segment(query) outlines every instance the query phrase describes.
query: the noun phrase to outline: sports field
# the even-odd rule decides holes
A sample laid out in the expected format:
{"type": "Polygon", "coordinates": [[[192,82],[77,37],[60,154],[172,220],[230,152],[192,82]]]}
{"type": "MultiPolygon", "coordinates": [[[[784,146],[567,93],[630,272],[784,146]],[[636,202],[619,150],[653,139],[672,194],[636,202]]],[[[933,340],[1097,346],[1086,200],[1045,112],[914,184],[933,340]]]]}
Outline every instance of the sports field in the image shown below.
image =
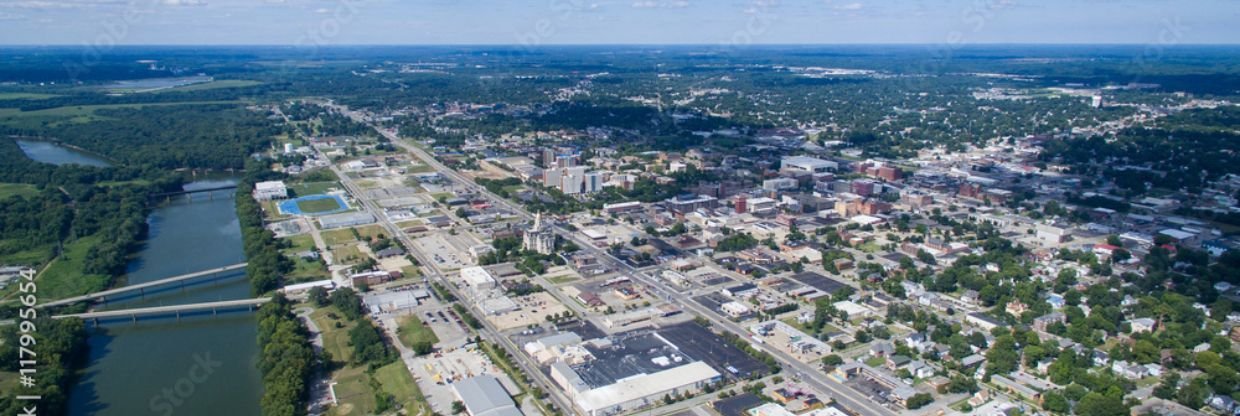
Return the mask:
{"type": "Polygon", "coordinates": [[[349,206],[340,196],[332,195],[310,195],[284,201],[279,204],[279,209],[283,214],[290,215],[307,215],[316,216],[342,212],[348,210],[349,206]]]}

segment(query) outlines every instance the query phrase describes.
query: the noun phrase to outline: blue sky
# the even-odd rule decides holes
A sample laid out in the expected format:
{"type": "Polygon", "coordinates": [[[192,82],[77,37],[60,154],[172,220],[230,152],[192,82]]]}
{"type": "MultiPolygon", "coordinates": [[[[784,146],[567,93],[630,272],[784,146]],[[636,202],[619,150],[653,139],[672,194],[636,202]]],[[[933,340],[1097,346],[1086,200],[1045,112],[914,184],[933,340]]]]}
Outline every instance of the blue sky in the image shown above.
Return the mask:
{"type": "Polygon", "coordinates": [[[807,44],[888,43],[974,44],[979,43],[1112,43],[1159,44],[1240,43],[1240,0],[693,0],[521,0],[499,1],[467,0],[0,0],[0,44],[530,44],[807,44]]]}

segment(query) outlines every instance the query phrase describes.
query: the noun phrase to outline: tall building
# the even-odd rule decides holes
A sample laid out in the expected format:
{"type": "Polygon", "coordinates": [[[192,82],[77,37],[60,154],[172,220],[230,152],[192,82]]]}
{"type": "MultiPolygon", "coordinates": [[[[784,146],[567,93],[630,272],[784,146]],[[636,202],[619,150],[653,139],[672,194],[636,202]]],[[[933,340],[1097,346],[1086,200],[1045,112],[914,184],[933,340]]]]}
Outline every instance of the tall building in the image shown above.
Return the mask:
{"type": "Polygon", "coordinates": [[[541,223],[541,213],[537,213],[534,224],[530,229],[526,230],[523,236],[523,249],[533,251],[546,255],[552,254],[555,248],[555,233],[548,227],[541,223]]]}

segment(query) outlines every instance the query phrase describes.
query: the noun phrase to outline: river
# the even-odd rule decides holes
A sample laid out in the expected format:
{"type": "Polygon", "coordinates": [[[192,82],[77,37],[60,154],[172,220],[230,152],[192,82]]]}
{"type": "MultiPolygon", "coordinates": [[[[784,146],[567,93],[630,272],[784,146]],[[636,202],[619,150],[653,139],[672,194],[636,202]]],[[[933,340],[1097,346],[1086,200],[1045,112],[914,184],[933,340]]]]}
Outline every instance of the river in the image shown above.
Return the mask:
{"type": "MultiPolygon", "coordinates": [[[[70,398],[70,415],[258,415],[262,386],[257,368],[256,322],[253,313],[235,312],[216,317],[206,316],[188,318],[106,323],[92,330],[89,337],[90,359],[70,398]]],[[[213,200],[206,194],[195,195],[192,202],[181,198],[160,206],[149,217],[150,232],[148,240],[129,265],[126,284],[134,284],[244,261],[240,229],[231,190],[215,191],[213,200]]],[[[111,309],[249,298],[250,291],[247,279],[237,277],[224,280],[133,298],[102,306],[111,309]]],[[[192,182],[185,189],[214,187],[236,182],[230,179],[192,182]]]]}
{"type": "Polygon", "coordinates": [[[100,167],[106,167],[111,165],[108,161],[96,155],[67,147],[49,141],[31,140],[16,140],[17,144],[28,157],[36,161],[58,165],[75,164],[100,167]]]}

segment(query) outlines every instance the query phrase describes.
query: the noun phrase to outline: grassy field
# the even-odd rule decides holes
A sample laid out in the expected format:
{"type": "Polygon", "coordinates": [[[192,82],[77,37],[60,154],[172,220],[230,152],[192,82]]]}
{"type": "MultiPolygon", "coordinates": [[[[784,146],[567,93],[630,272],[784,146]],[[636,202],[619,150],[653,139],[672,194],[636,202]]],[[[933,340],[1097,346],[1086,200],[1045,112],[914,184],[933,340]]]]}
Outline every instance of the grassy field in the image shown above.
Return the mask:
{"type": "MultiPolygon", "coordinates": [[[[54,244],[46,244],[48,245],[13,252],[9,254],[0,255],[0,264],[30,265],[31,266],[43,264],[53,257],[53,252],[54,244]]],[[[0,247],[4,247],[13,240],[0,240],[0,247]]]]}
{"type": "Polygon", "coordinates": [[[335,210],[343,208],[335,198],[326,198],[325,199],[303,200],[296,201],[298,208],[304,213],[310,214],[335,210]]]}
{"type": "Polygon", "coordinates": [[[155,90],[150,92],[154,93],[177,92],[195,91],[216,89],[229,88],[236,88],[253,86],[262,84],[262,82],[249,80],[218,80],[204,83],[199,83],[178,87],[155,90]]]}
{"type": "Polygon", "coordinates": [[[410,374],[409,370],[404,367],[402,362],[398,361],[375,370],[374,377],[381,385],[384,391],[396,398],[409,415],[429,414],[431,410],[425,398],[410,374]]]}
{"type": "Polygon", "coordinates": [[[380,236],[387,236],[388,233],[379,225],[369,225],[356,228],[359,234],[365,239],[370,239],[377,238],[380,236]]]}
{"type": "Polygon", "coordinates": [[[39,100],[57,97],[59,95],[34,93],[12,92],[0,92],[0,100],[17,100],[21,99],[26,100],[39,100]]]}
{"type": "Polygon", "coordinates": [[[365,372],[365,367],[347,367],[333,373],[332,377],[336,384],[333,387],[338,402],[337,406],[330,410],[330,414],[337,415],[372,415],[376,407],[375,395],[370,383],[371,376],[365,372]]]}
{"type": "Polygon", "coordinates": [[[419,268],[415,266],[405,266],[401,268],[401,272],[404,278],[410,278],[417,277],[421,275],[419,268]]]}
{"type": "Polygon", "coordinates": [[[295,283],[321,280],[330,278],[330,273],[322,263],[316,260],[309,260],[299,257],[293,257],[290,253],[290,259],[292,260],[294,267],[292,271],[285,275],[287,283],[295,283]]]}
{"type": "Polygon", "coordinates": [[[291,248],[285,249],[289,252],[293,253],[315,249],[316,246],[313,237],[309,234],[300,234],[287,237],[284,239],[289,242],[291,248]]]}
{"type": "MultiPolygon", "coordinates": [[[[421,409],[429,409],[425,398],[417,387],[408,370],[404,367],[403,362],[399,360],[377,369],[370,373],[365,365],[357,366],[341,365],[332,373],[333,387],[338,403],[328,414],[335,415],[373,415],[377,406],[376,397],[376,384],[382,392],[392,396],[404,407],[411,410],[408,414],[419,414],[421,409]]],[[[336,363],[347,363],[351,360],[353,348],[349,344],[348,333],[357,323],[344,318],[335,307],[319,308],[311,314],[311,318],[322,332],[324,350],[330,353],[336,363]]]]}
{"type": "Polygon", "coordinates": [[[553,284],[557,285],[574,281],[579,279],[571,274],[560,274],[562,275],[551,276],[546,279],[553,284]]]}
{"type": "Polygon", "coordinates": [[[308,182],[289,185],[289,189],[295,196],[302,196],[322,194],[333,188],[339,188],[338,182],[308,182]]]}
{"type": "Polygon", "coordinates": [[[348,228],[343,228],[341,229],[335,229],[321,232],[321,234],[324,241],[329,247],[356,241],[352,229],[348,228]]]}
{"type": "Polygon", "coordinates": [[[96,111],[107,109],[128,108],[139,108],[147,106],[188,105],[221,104],[241,104],[241,101],[193,101],[188,102],[92,105],[59,107],[30,111],[22,111],[18,108],[0,108],[0,125],[7,125],[18,128],[43,128],[44,124],[53,125],[61,123],[83,123],[107,119],[106,117],[95,115],[96,111]]]}
{"type": "Polygon", "coordinates": [[[105,187],[113,187],[129,185],[142,186],[149,185],[150,181],[146,179],[133,179],[135,180],[119,181],[102,181],[97,183],[97,185],[105,187]]]}
{"type": "Polygon", "coordinates": [[[400,342],[408,348],[417,343],[428,341],[432,344],[438,343],[439,340],[433,330],[423,322],[415,315],[410,315],[402,319],[398,331],[400,342]]]}
{"type": "Polygon", "coordinates": [[[37,279],[39,285],[40,301],[47,301],[92,293],[107,288],[111,281],[111,276],[88,274],[84,273],[84,260],[89,249],[97,243],[99,236],[89,236],[74,241],[66,245],[63,253],[49,264],[42,272],[37,279]]]}
{"type": "Polygon", "coordinates": [[[14,183],[0,183],[0,200],[6,199],[13,196],[23,196],[28,197],[37,194],[38,190],[34,185],[14,183]]]}
{"type": "Polygon", "coordinates": [[[349,362],[352,357],[353,349],[349,344],[348,331],[357,324],[345,318],[334,306],[317,309],[311,314],[311,318],[322,333],[324,350],[330,353],[335,361],[342,362],[349,362]],[[335,327],[338,322],[342,327],[335,327]]]}
{"type": "Polygon", "coordinates": [[[359,263],[366,258],[365,254],[361,252],[359,248],[355,245],[347,245],[332,250],[334,260],[336,264],[355,264],[359,263]]]}

